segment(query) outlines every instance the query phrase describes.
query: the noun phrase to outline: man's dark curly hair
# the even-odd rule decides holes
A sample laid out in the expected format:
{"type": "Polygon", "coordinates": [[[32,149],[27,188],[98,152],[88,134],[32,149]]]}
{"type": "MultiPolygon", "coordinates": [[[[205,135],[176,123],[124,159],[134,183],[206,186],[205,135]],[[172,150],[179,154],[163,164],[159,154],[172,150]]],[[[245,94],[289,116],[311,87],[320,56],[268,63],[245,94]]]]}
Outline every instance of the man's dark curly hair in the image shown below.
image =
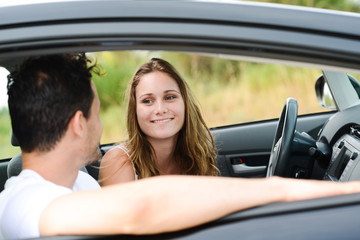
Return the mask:
{"type": "Polygon", "coordinates": [[[62,137],[67,129],[70,120],[79,109],[87,119],[90,115],[90,110],[94,96],[91,86],[91,72],[97,69],[95,64],[88,66],[92,62],[83,53],[77,54],[52,55],[33,57],[27,59],[8,76],[8,102],[13,131],[23,152],[31,152],[36,150],[45,152],[51,150],[62,137]]]}

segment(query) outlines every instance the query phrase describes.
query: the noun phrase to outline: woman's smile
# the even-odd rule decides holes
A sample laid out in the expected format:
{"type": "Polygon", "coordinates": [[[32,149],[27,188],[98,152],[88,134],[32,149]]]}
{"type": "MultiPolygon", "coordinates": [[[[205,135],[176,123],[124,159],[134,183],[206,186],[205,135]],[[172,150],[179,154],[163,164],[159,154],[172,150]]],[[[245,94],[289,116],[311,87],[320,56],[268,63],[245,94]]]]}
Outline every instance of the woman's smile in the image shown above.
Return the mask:
{"type": "Polygon", "coordinates": [[[161,119],[151,120],[152,123],[166,123],[171,121],[175,118],[163,118],[165,119],[161,119]]]}

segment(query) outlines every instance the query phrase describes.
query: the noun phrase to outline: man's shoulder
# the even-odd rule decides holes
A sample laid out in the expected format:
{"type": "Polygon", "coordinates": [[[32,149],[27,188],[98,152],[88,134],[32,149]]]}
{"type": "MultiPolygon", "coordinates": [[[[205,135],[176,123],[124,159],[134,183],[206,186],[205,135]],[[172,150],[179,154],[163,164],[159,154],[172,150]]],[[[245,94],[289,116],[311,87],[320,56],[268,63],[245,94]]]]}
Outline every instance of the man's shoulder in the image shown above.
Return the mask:
{"type": "Polygon", "coordinates": [[[67,188],[59,186],[51,182],[46,180],[33,170],[27,170],[29,169],[25,170],[24,170],[17,176],[12,177],[7,180],[5,184],[5,188],[3,192],[0,194],[8,194],[12,193],[13,195],[16,191],[16,194],[20,194],[23,192],[25,193],[29,191],[35,190],[35,189],[54,188],[58,189],[58,188],[66,190],[65,189],[67,188]]]}
{"type": "Polygon", "coordinates": [[[79,171],[79,173],[74,185],[73,189],[74,191],[87,190],[91,190],[100,189],[100,186],[96,180],[91,176],[89,174],[82,171],[79,171]]]}
{"type": "Polygon", "coordinates": [[[57,185],[44,179],[39,175],[35,172],[30,170],[24,170],[17,176],[9,178],[5,184],[5,188],[0,194],[0,214],[0,219],[3,213],[11,209],[11,206],[14,206],[19,209],[28,207],[31,208],[32,204],[38,203],[43,204],[52,200],[52,199],[64,194],[71,193],[71,189],[57,185]],[[6,205],[5,209],[1,209],[6,205]]]}
{"type": "Polygon", "coordinates": [[[25,170],[17,176],[10,178],[6,183],[5,188],[0,195],[0,228],[4,231],[0,235],[6,238],[19,238],[24,237],[26,238],[39,236],[38,229],[38,224],[39,218],[43,210],[51,201],[60,196],[71,192],[71,189],[56,185],[44,179],[34,171],[29,170],[25,170]],[[15,222],[18,224],[13,224],[15,222]]]}

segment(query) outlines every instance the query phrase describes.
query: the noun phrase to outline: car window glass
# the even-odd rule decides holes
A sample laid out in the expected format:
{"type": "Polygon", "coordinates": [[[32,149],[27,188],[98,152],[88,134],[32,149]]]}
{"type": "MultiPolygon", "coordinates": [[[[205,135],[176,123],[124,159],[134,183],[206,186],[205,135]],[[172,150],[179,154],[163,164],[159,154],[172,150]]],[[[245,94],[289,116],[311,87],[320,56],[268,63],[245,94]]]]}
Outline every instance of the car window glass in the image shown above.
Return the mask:
{"type": "Polygon", "coordinates": [[[153,57],[160,57],[171,62],[180,73],[188,82],[200,104],[205,120],[209,127],[215,127],[272,119],[279,117],[286,98],[293,97],[297,99],[299,104],[299,115],[329,111],[319,106],[314,89],[316,79],[321,75],[321,70],[273,64],[232,60],[216,57],[185,53],[173,52],[127,51],[119,52],[100,52],[91,54],[102,67],[105,74],[101,77],[93,77],[98,90],[102,106],[101,117],[104,124],[104,130],[101,142],[102,144],[126,140],[126,102],[124,98],[127,86],[132,76],[140,65],[153,57]]]}
{"type": "MultiPolygon", "coordinates": [[[[175,52],[145,51],[124,51],[110,52],[87,53],[100,64],[103,76],[94,76],[94,81],[97,87],[101,103],[101,116],[104,126],[104,132],[101,140],[102,144],[118,142],[126,139],[126,104],[125,95],[128,83],[139,66],[153,57],[161,57],[172,63],[178,70],[182,76],[186,79],[200,104],[205,120],[210,128],[278,118],[287,97],[293,97],[297,99],[299,104],[299,115],[329,111],[319,106],[314,89],[316,79],[321,75],[321,70],[277,64],[241,61],[197,54],[175,52]]],[[[7,105],[6,83],[8,71],[0,67],[0,138],[1,144],[0,157],[5,158],[13,156],[20,151],[19,147],[15,147],[10,144],[11,132],[11,125],[7,105]]],[[[357,82],[360,74],[351,74],[357,82]]]]}
{"type": "Polygon", "coordinates": [[[6,89],[7,81],[7,76],[9,72],[4,68],[0,67],[0,159],[5,158],[11,157],[20,152],[20,148],[19,147],[15,147],[11,145],[11,123],[8,111],[7,102],[7,87],[6,89]]]}
{"type": "Polygon", "coordinates": [[[336,108],[336,106],[330,90],[328,84],[325,84],[324,87],[324,93],[322,101],[323,101],[324,105],[330,109],[332,108],[336,108]]]}
{"type": "MultiPolygon", "coordinates": [[[[316,79],[321,75],[321,70],[265,63],[241,61],[189,53],[154,51],[124,51],[112,52],[87,53],[99,63],[104,74],[100,77],[94,75],[94,79],[101,102],[101,116],[104,126],[103,136],[101,140],[102,144],[118,142],[126,139],[126,104],[125,95],[128,83],[139,66],[153,57],[161,57],[172,63],[178,70],[182,76],[186,79],[200,104],[205,120],[209,127],[216,127],[278,118],[287,97],[293,97],[297,99],[299,104],[299,115],[330,111],[320,107],[317,101],[314,89],[316,79]]],[[[11,131],[11,125],[7,105],[6,83],[8,71],[1,67],[0,85],[1,103],[0,112],[0,137],[1,145],[0,158],[10,157],[21,151],[18,147],[14,147],[10,145],[11,131]]],[[[355,79],[359,79],[357,74],[352,74],[355,79]]]]}

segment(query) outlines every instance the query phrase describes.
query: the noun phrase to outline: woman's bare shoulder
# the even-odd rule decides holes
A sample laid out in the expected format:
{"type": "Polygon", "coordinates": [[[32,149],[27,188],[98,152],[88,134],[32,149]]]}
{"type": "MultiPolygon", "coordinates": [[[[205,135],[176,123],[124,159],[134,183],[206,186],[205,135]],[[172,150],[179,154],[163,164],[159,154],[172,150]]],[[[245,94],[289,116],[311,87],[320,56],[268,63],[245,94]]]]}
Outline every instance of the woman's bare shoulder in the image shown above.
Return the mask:
{"type": "Polygon", "coordinates": [[[116,183],[126,182],[129,181],[134,181],[135,177],[133,166],[125,149],[125,150],[114,145],[114,148],[110,149],[103,157],[101,162],[100,173],[100,181],[102,186],[110,185],[116,183]]]}
{"type": "Polygon", "coordinates": [[[117,164],[124,164],[122,163],[129,160],[129,155],[126,146],[122,145],[116,145],[111,149],[106,152],[102,159],[102,163],[117,164]]]}

